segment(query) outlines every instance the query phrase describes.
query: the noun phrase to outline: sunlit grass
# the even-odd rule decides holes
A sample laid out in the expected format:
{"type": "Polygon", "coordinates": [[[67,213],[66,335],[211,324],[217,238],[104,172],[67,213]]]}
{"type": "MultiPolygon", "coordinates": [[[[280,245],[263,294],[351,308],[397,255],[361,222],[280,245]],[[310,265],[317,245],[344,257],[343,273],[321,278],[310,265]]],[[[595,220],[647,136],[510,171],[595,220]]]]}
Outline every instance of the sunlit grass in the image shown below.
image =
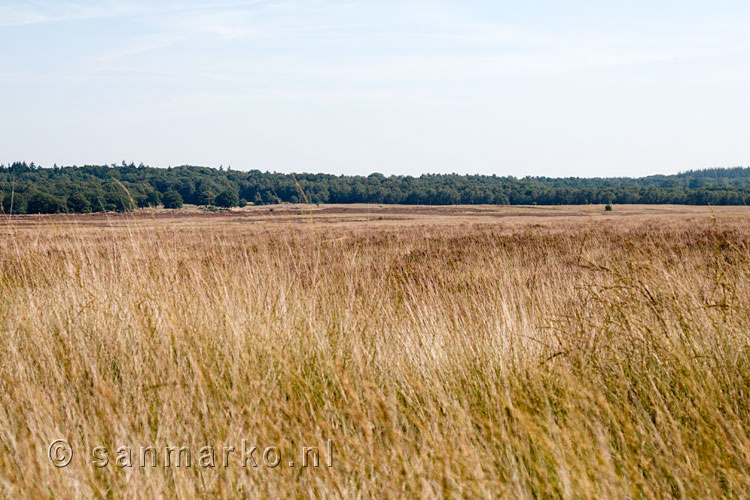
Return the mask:
{"type": "Polygon", "coordinates": [[[563,226],[472,224],[366,226],[195,224],[175,228],[159,221],[85,227],[57,222],[19,230],[8,227],[0,246],[0,491],[9,498],[211,498],[268,497],[425,498],[742,498],[750,495],[750,225],[744,218],[673,220],[669,228],[646,222],[565,221],[563,226]],[[243,438],[260,446],[279,445],[284,456],[299,455],[299,447],[334,443],[333,466],[260,468],[95,468],[90,451],[97,446],[236,446],[243,438]],[[77,453],[68,468],[55,469],[47,458],[47,445],[56,438],[68,439],[77,453]]]}

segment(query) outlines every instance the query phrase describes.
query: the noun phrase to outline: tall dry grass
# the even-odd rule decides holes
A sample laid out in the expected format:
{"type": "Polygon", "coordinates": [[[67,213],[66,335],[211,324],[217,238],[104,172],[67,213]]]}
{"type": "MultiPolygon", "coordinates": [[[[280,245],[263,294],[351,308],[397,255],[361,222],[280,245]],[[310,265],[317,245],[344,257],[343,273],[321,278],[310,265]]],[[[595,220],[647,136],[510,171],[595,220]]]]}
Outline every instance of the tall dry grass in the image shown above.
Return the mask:
{"type": "Polygon", "coordinates": [[[0,493],[9,498],[587,498],[747,498],[750,494],[750,224],[742,220],[686,222],[666,228],[644,222],[617,223],[561,222],[559,226],[504,228],[491,224],[398,227],[212,226],[197,221],[177,229],[161,222],[138,221],[111,228],[57,222],[29,228],[6,227],[0,246],[0,493]],[[94,467],[90,449],[105,445],[114,459],[116,447],[238,445],[243,438],[260,447],[279,445],[284,457],[299,456],[299,447],[334,445],[333,466],[256,468],[94,467]],[[66,438],[76,451],[70,466],[58,470],[49,463],[47,445],[55,438],[66,438]]]}

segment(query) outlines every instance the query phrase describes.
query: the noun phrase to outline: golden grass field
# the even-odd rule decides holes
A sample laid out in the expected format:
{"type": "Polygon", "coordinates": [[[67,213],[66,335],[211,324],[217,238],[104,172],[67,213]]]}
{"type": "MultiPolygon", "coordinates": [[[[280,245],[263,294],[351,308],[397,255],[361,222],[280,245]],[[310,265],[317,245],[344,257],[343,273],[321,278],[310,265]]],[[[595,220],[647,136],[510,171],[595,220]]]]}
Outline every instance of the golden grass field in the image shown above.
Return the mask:
{"type": "Polygon", "coordinates": [[[618,206],[610,213],[600,207],[399,207],[355,205],[255,207],[229,213],[152,211],[129,214],[4,218],[0,233],[0,498],[750,498],[750,208],[618,206]],[[243,439],[258,447],[257,467],[242,467],[237,456],[222,466],[222,446],[239,446],[243,439]],[[75,451],[68,467],[55,468],[48,455],[50,442],[64,438],[75,451]],[[164,446],[186,447],[193,452],[191,466],[166,466],[164,446]],[[301,447],[318,447],[321,466],[301,467],[301,447]],[[197,451],[204,446],[216,447],[216,467],[199,467],[197,451]],[[157,467],[138,464],[141,446],[153,446],[159,454],[157,467]],[[277,468],[263,463],[262,450],[274,445],[283,459],[277,468]],[[115,465],[118,447],[132,448],[133,468],[115,465]],[[106,447],[110,464],[101,468],[92,453],[97,446],[106,447]]]}

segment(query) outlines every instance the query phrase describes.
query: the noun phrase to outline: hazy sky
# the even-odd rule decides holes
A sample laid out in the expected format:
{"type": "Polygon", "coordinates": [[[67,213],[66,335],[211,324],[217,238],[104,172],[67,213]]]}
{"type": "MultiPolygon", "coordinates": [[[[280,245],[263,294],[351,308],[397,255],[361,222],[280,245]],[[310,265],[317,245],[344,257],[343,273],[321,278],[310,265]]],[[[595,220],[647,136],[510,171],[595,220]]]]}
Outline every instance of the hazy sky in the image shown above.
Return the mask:
{"type": "Polygon", "coordinates": [[[158,1],[0,1],[0,164],[22,159],[46,165],[133,161],[159,166],[189,164],[278,171],[407,174],[448,172],[508,175],[589,176],[642,175],[716,166],[750,165],[750,3],[743,1],[439,1],[158,1]]]}

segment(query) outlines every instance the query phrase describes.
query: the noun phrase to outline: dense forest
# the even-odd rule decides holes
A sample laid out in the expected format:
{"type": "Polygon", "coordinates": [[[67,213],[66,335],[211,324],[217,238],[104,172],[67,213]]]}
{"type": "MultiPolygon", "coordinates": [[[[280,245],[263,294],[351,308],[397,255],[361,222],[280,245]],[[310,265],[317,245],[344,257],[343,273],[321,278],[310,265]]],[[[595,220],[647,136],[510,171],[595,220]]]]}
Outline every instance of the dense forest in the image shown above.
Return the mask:
{"type": "Polygon", "coordinates": [[[73,213],[107,211],[128,211],[138,208],[162,205],[167,208],[180,208],[183,203],[219,207],[243,206],[247,204],[302,203],[362,203],[439,205],[462,204],[530,204],[549,205],[572,204],[633,204],[750,205],[750,168],[711,169],[685,172],[674,175],[657,175],[639,178],[563,178],[441,174],[427,174],[420,176],[386,176],[376,173],[366,176],[340,176],[325,174],[287,174],[187,166],[159,168],[124,163],[120,165],[98,166],[74,166],[43,168],[34,164],[18,163],[0,166],[0,202],[4,213],[73,213]]]}

